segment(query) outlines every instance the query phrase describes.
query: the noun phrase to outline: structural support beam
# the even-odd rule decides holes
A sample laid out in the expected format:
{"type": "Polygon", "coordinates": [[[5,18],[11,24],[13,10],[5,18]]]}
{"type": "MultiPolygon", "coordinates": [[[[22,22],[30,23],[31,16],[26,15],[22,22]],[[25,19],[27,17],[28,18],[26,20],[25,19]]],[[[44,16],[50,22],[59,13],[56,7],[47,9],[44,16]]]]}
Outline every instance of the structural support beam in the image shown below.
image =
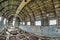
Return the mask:
{"type": "Polygon", "coordinates": [[[23,0],[20,4],[18,8],[17,9],[15,16],[15,17],[20,13],[18,12],[22,12],[21,11],[24,7],[24,6],[28,4],[31,0],[23,0]]]}
{"type": "Polygon", "coordinates": [[[60,25],[60,18],[58,18],[58,25],[60,25]]]}

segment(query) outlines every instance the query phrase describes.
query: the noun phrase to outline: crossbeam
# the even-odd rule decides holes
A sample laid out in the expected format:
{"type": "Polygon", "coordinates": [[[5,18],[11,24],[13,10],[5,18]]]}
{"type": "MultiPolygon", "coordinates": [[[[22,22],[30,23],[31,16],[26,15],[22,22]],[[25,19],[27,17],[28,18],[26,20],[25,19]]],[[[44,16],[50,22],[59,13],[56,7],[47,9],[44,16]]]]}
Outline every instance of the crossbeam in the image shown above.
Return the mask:
{"type": "Polygon", "coordinates": [[[22,12],[21,11],[25,6],[26,5],[32,0],[23,0],[20,4],[18,8],[17,9],[15,16],[15,17],[20,13],[18,12],[22,12]]]}

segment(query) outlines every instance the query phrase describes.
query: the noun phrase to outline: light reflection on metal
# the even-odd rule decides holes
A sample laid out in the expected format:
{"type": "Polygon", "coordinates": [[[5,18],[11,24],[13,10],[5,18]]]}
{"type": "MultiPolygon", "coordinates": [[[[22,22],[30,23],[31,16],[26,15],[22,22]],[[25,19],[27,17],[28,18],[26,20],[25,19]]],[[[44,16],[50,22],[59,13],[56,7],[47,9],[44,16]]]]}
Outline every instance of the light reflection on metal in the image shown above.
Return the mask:
{"type": "Polygon", "coordinates": [[[2,19],[2,17],[0,17],[0,22],[2,19]]]}
{"type": "Polygon", "coordinates": [[[30,25],[30,22],[27,22],[27,25],[30,25]]]}
{"type": "Polygon", "coordinates": [[[6,18],[4,18],[4,21],[3,23],[5,26],[6,22],[6,18]]]}
{"type": "Polygon", "coordinates": [[[15,22],[16,18],[13,18],[13,22],[12,25],[15,26],[15,22]]]}
{"type": "Polygon", "coordinates": [[[41,26],[41,21],[35,21],[35,25],[37,26],[41,26]]]}
{"type": "Polygon", "coordinates": [[[54,20],[49,20],[49,25],[56,25],[57,24],[57,20],[52,19],[54,20]]]}

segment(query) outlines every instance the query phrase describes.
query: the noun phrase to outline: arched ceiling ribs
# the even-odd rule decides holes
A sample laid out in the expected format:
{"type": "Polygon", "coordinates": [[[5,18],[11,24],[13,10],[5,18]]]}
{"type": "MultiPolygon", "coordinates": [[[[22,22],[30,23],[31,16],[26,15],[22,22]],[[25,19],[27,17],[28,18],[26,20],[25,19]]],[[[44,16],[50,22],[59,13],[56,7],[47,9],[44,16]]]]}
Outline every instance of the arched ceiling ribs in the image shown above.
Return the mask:
{"type": "Polygon", "coordinates": [[[25,21],[26,15],[23,11],[22,13],[19,14],[23,16],[23,21],[25,21]]]}
{"type": "Polygon", "coordinates": [[[30,18],[28,13],[24,8],[22,11],[22,15],[23,13],[25,17],[25,21],[27,19],[28,21],[28,17],[30,21],[30,18]]]}
{"type": "MultiPolygon", "coordinates": [[[[53,7],[51,11],[53,15],[54,14],[53,16],[56,17],[55,13],[56,14],[54,6],[54,2],[53,4],[52,0],[50,4],[53,5],[51,7],[53,7]]],[[[45,5],[49,5],[47,4],[45,4],[42,0],[40,1],[43,3],[45,10],[46,14],[48,14],[47,10],[48,12],[47,8],[48,7],[50,6],[45,7],[47,6],[45,5]]],[[[49,0],[45,1],[47,2],[49,0]]],[[[47,18],[49,17],[47,16],[46,16],[47,18]]],[[[52,17],[51,16],[51,18],[52,18],[52,17]]]]}
{"type": "MultiPolygon", "coordinates": [[[[12,16],[14,16],[14,14],[10,14],[7,18],[8,19],[12,16]]],[[[17,16],[20,20],[21,22],[22,20],[21,16],[17,15],[17,16]]]]}
{"type": "Polygon", "coordinates": [[[13,13],[14,15],[15,11],[16,10],[10,10],[6,11],[4,14],[3,12],[4,16],[6,16],[10,14],[8,13],[12,14],[13,13]]]}
{"type": "Polygon", "coordinates": [[[31,22],[31,16],[30,16],[28,11],[25,9],[24,10],[28,13],[26,13],[29,17],[31,22]]]}
{"type": "Polygon", "coordinates": [[[8,11],[12,11],[11,10],[16,11],[13,9],[9,9],[9,10],[5,10],[7,11],[3,12],[4,14],[8,11]]]}
{"type": "MultiPolygon", "coordinates": [[[[6,16],[7,17],[12,14],[16,14],[15,13],[15,10],[11,9],[9,10],[5,10],[7,11],[3,13],[5,17],[6,16]],[[13,11],[14,13],[12,13],[13,11]]],[[[21,16],[22,16],[22,15],[21,14],[21,16]]]]}
{"type": "Polygon", "coordinates": [[[27,14],[31,15],[30,16],[30,20],[31,22],[33,18],[34,20],[31,9],[28,7],[28,5],[24,7],[25,11],[27,11],[27,14]]]}
{"type": "Polygon", "coordinates": [[[47,13],[45,14],[49,14],[47,12],[47,9],[44,2],[41,0],[42,4],[43,3],[45,10],[43,10],[47,13]]]}
{"type": "MultiPolygon", "coordinates": [[[[18,1],[16,1],[18,2],[13,4],[9,3],[9,0],[7,4],[8,6],[11,5],[9,6],[19,5],[20,2],[18,1]]],[[[2,6],[0,3],[0,6],[4,7],[2,3],[2,6]]],[[[4,4],[5,6],[7,5],[5,4],[4,4]]]]}
{"type": "Polygon", "coordinates": [[[2,2],[0,5],[2,7],[7,6],[5,5],[9,5],[8,2],[9,1],[4,1],[6,2],[2,2]]]}
{"type": "Polygon", "coordinates": [[[5,9],[7,6],[7,9],[9,5],[6,6],[0,9],[0,12],[4,10],[2,9],[5,9]]]}
{"type": "Polygon", "coordinates": [[[42,17],[43,19],[42,12],[39,5],[36,0],[34,2],[36,3],[39,9],[40,13],[39,14],[41,13],[40,17],[41,15],[41,19],[42,17]]]}
{"type": "Polygon", "coordinates": [[[6,12],[10,11],[12,12],[16,10],[12,9],[9,9],[7,10],[1,14],[6,15],[8,14],[6,12]],[[12,10],[13,11],[11,11],[11,10],[12,10]]]}
{"type": "MultiPolygon", "coordinates": [[[[19,15],[21,18],[23,22],[24,18],[22,14],[19,14],[19,15]]],[[[15,16],[15,15],[14,14],[14,16],[15,16]]]]}
{"type": "Polygon", "coordinates": [[[21,12],[20,15],[22,15],[23,19],[23,21],[25,21],[26,15],[24,12],[21,12]]]}
{"type": "MultiPolygon", "coordinates": [[[[0,10],[1,13],[4,9],[8,8],[9,11],[10,7],[9,9],[10,5],[8,5],[6,6],[1,9],[0,10]]],[[[13,5],[16,7],[17,5],[13,5]]],[[[16,8],[16,9],[17,9],[18,8],[16,8]]]]}
{"type": "Polygon", "coordinates": [[[4,0],[0,2],[0,4],[6,1],[7,1],[9,0],[4,0]]]}
{"type": "Polygon", "coordinates": [[[20,11],[21,13],[21,11],[25,6],[26,5],[32,0],[26,0],[26,3],[25,0],[23,0],[20,4],[18,8],[17,9],[15,16],[19,14],[20,11]],[[22,6],[22,4],[23,4],[23,5],[22,6]]]}
{"type": "MultiPolygon", "coordinates": [[[[25,12],[21,12],[24,14],[22,14],[24,18],[24,20],[24,22],[27,17],[28,18],[25,12]]],[[[28,20],[29,19],[27,19],[27,20],[28,20]]]]}
{"type": "Polygon", "coordinates": [[[54,2],[55,1],[51,0],[54,11],[55,15],[55,17],[57,17],[56,14],[54,2]]]}
{"type": "Polygon", "coordinates": [[[36,20],[35,17],[34,13],[30,7],[29,6],[28,4],[28,8],[31,10],[33,17],[34,20],[31,21],[35,21],[36,20]]]}
{"type": "MultiPolygon", "coordinates": [[[[5,18],[9,19],[11,17],[9,16],[14,16],[14,14],[9,14],[8,17],[5,18]]],[[[17,15],[17,17],[19,17],[22,22],[22,18],[21,15],[17,15]]]]}
{"type": "MultiPolygon", "coordinates": [[[[14,13],[14,14],[17,13],[18,15],[20,15],[21,18],[22,18],[22,20],[25,20],[25,18],[28,18],[29,21],[35,21],[36,19],[39,20],[40,18],[47,19],[47,18],[54,18],[59,15],[59,8],[60,8],[60,6],[59,6],[59,0],[56,1],[56,0],[30,0],[29,2],[28,0],[25,1],[28,1],[28,3],[24,2],[25,0],[22,0],[22,1],[21,0],[14,0],[12,1],[12,0],[2,0],[2,1],[0,1],[0,13],[1,15],[3,14],[4,15],[4,17],[10,16],[8,16],[14,13]],[[5,5],[3,5],[5,3],[5,5]],[[25,5],[24,3],[26,3],[25,5]],[[49,15],[47,16],[47,14],[49,15]],[[16,1],[18,1],[16,2],[16,1]],[[19,5],[19,4],[21,4],[19,5]],[[51,5],[49,6],[49,5],[51,5]],[[22,12],[22,11],[24,11],[22,12]],[[56,14],[56,13],[58,13],[56,14]],[[20,2],[21,1],[21,2],[20,2]],[[6,3],[5,2],[6,2],[6,3]],[[23,3],[22,3],[23,2],[23,3]],[[23,4],[23,5],[22,5],[23,4]],[[21,6],[22,5],[22,6],[21,6]],[[13,13],[12,12],[13,12],[13,13]]],[[[14,15],[13,16],[14,16],[14,15]]]]}
{"type": "MultiPolygon", "coordinates": [[[[48,26],[49,24],[49,20],[47,14],[48,14],[47,9],[46,5],[45,7],[46,4],[41,0],[41,2],[42,2],[44,6],[44,9],[45,13],[44,11],[45,15],[43,19],[42,26],[44,26],[44,22],[47,22],[48,26]]],[[[44,14],[43,13],[43,15],[44,15],[44,14]]]]}
{"type": "MultiPolygon", "coordinates": [[[[14,14],[10,14],[7,18],[8,19],[11,17],[9,16],[14,16],[14,14]]],[[[22,20],[21,16],[19,15],[16,16],[20,18],[20,20],[22,20]]]]}

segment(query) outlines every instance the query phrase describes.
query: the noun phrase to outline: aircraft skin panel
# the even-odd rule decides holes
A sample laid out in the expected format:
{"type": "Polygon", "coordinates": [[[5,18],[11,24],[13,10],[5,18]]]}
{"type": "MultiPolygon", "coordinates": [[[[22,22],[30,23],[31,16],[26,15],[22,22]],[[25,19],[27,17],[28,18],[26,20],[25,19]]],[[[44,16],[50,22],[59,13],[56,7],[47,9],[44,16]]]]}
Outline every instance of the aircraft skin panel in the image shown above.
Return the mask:
{"type": "Polygon", "coordinates": [[[21,29],[31,33],[33,33],[37,35],[41,36],[54,37],[60,37],[60,29],[59,28],[60,26],[54,26],[42,27],[38,26],[40,27],[36,27],[26,26],[22,26],[18,27],[21,28],[21,29]]]}

